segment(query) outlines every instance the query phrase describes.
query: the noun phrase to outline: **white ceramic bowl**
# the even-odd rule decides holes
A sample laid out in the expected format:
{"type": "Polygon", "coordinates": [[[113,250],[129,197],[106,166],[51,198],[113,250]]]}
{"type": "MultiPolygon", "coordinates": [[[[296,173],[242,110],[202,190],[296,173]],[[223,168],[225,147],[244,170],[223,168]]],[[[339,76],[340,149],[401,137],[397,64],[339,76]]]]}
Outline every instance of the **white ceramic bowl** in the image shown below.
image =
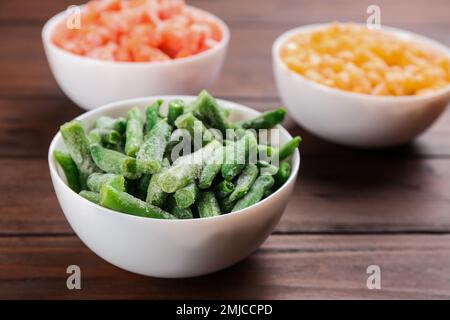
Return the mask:
{"type": "Polygon", "coordinates": [[[220,43],[207,51],[188,57],[174,60],[159,62],[122,62],[104,61],[81,56],[68,52],[54,45],[51,40],[52,32],[57,24],[63,20],[67,13],[61,12],[47,21],[42,30],[42,38],[45,51],[50,68],[58,84],[64,93],[76,104],[84,109],[89,110],[114,101],[145,96],[169,94],[195,94],[204,89],[209,87],[219,74],[224,62],[230,37],[229,29],[224,22],[217,17],[210,14],[217,22],[223,32],[223,37],[220,43]]]}
{"type": "MultiPolygon", "coordinates": [[[[317,24],[304,26],[290,30],[278,37],[272,46],[273,69],[278,90],[283,102],[289,110],[292,117],[303,127],[319,137],[341,144],[360,147],[380,147],[396,145],[409,141],[429,127],[446,107],[450,99],[450,86],[433,93],[415,96],[394,97],[374,96],[348,92],[328,87],[309,80],[289,69],[280,57],[280,48],[288,38],[299,33],[309,32],[326,27],[330,24],[317,24]]],[[[430,39],[408,32],[393,28],[383,27],[384,30],[402,39],[409,40],[422,43],[450,55],[450,49],[430,39]]]]}
{"type": "MultiPolygon", "coordinates": [[[[292,173],[288,181],[278,190],[262,201],[246,209],[217,217],[187,220],[162,220],[138,217],[113,211],[92,203],[78,195],[66,185],[64,174],[60,170],[52,155],[55,149],[66,150],[61,134],[57,133],[50,145],[48,159],[51,177],[58,200],[68,221],[75,232],[86,245],[99,256],[112,264],[129,271],[148,276],[171,278],[191,277],[214,272],[234,264],[249,255],[261,245],[270,234],[278,222],[285,208],[294,186],[299,168],[300,156],[297,150],[292,158],[292,173]]],[[[92,127],[96,118],[102,115],[106,115],[115,117],[124,115],[129,108],[136,105],[142,109],[156,99],[162,98],[166,100],[177,98],[191,100],[196,97],[176,96],[161,96],[128,100],[110,104],[84,114],[78,117],[87,129],[92,127]]],[[[236,121],[256,116],[259,112],[233,102],[219,101],[233,110],[231,120],[236,121]]],[[[280,143],[284,143],[293,138],[286,130],[280,127],[280,143]]]]}

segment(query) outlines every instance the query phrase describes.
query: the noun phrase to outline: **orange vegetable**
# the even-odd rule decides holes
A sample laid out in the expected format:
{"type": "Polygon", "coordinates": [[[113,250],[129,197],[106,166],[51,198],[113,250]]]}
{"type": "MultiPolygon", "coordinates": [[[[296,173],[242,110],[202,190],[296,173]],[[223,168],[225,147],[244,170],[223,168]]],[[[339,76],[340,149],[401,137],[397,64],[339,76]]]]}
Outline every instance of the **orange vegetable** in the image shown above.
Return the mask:
{"type": "Polygon", "coordinates": [[[122,61],[160,61],[187,57],[209,49],[218,44],[222,38],[221,28],[211,16],[199,10],[188,8],[182,0],[94,0],[88,2],[82,14],[80,29],[67,29],[65,20],[54,30],[52,41],[59,47],[75,54],[103,60],[122,61]]]}

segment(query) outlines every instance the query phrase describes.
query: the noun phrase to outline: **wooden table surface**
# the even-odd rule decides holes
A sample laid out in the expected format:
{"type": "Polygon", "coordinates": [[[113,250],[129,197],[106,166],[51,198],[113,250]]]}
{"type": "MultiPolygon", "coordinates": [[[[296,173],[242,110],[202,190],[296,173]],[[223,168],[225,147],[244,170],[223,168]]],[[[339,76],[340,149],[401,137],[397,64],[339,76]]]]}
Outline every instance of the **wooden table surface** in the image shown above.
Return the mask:
{"type": "MultiPolygon", "coordinates": [[[[40,38],[41,28],[46,19],[74,3],[69,0],[12,1],[0,0],[0,29],[2,36],[0,58],[0,298],[140,298],[150,299],[179,298],[253,298],[257,299],[346,298],[450,298],[450,112],[446,112],[427,132],[408,145],[385,150],[365,151],[340,147],[315,138],[288,118],[285,125],[291,133],[303,135],[301,170],[294,193],[282,219],[274,232],[258,251],[242,262],[226,270],[207,276],[192,279],[166,280],[138,276],[110,265],[90,251],[76,236],[65,219],[54,194],[47,167],[47,149],[60,124],[84,112],[64,96],[52,77],[44,56],[40,38]],[[80,265],[82,272],[82,290],[67,290],[66,285],[66,267],[72,264],[80,265]],[[381,266],[382,290],[368,290],[366,268],[373,264],[381,266]]],[[[210,90],[214,95],[264,110],[280,105],[271,70],[270,46],[279,33],[295,26],[317,22],[336,21],[366,21],[366,7],[373,1],[226,0],[198,0],[189,2],[221,16],[230,26],[232,35],[230,50],[221,76],[210,90]]],[[[380,1],[382,23],[415,31],[450,45],[449,1],[445,0],[380,1]]]]}

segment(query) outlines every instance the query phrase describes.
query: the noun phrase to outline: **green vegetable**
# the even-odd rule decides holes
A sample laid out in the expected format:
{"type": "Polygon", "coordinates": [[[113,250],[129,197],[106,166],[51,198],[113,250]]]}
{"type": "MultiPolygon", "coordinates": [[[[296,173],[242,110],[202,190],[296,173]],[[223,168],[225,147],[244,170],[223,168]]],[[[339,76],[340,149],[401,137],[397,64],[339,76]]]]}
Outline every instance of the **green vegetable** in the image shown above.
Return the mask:
{"type": "Polygon", "coordinates": [[[156,100],[151,106],[147,107],[146,112],[146,118],[145,129],[144,133],[145,135],[149,133],[150,131],[156,124],[160,119],[159,114],[161,105],[163,104],[163,100],[156,100]]]}
{"type": "Polygon", "coordinates": [[[120,143],[121,141],[121,137],[120,133],[115,130],[111,129],[103,129],[97,128],[90,131],[88,136],[90,143],[107,144],[112,145],[116,145],[120,143]]]}
{"type": "Polygon", "coordinates": [[[270,175],[274,175],[278,172],[279,168],[266,161],[262,160],[258,160],[257,164],[260,169],[261,176],[262,175],[266,174],[270,175]]]}
{"type": "Polygon", "coordinates": [[[126,187],[125,186],[125,180],[123,176],[115,174],[107,173],[106,174],[100,173],[93,173],[88,177],[87,182],[87,186],[89,190],[98,193],[103,185],[108,184],[120,191],[125,191],[126,187]]]}
{"type": "Polygon", "coordinates": [[[105,185],[100,189],[99,200],[100,205],[113,210],[118,211],[132,215],[150,218],[163,219],[176,219],[176,217],[169,213],[163,210],[158,207],[145,202],[127,193],[119,191],[109,185],[105,185]]]}
{"type": "Polygon", "coordinates": [[[98,168],[92,158],[90,152],[89,144],[90,144],[83,127],[80,121],[75,120],[64,124],[61,126],[60,130],[64,141],[70,155],[77,167],[79,173],[81,189],[86,189],[86,181],[89,175],[95,172],[99,171],[98,168]]]}
{"type": "Polygon", "coordinates": [[[191,113],[190,112],[182,115],[178,117],[175,121],[175,126],[179,129],[184,129],[188,131],[193,140],[197,135],[201,134],[202,139],[204,144],[205,144],[213,140],[214,138],[213,134],[204,126],[202,122],[191,113]]]}
{"type": "Polygon", "coordinates": [[[141,146],[136,156],[138,168],[140,172],[154,174],[160,171],[162,164],[162,160],[164,156],[165,150],[169,140],[171,133],[171,127],[166,121],[162,120],[157,122],[154,126],[146,136],[146,140],[141,146]]]}
{"type": "Polygon", "coordinates": [[[107,129],[114,130],[120,133],[121,134],[125,133],[127,122],[126,124],[126,119],[121,117],[117,118],[113,118],[106,116],[101,116],[96,120],[95,125],[95,127],[101,129],[107,129]]]}
{"type": "Polygon", "coordinates": [[[217,129],[223,134],[225,134],[226,130],[229,126],[226,121],[220,107],[215,99],[204,89],[198,96],[198,97],[194,104],[194,114],[200,118],[203,121],[210,127],[217,129]]]}
{"type": "Polygon", "coordinates": [[[168,114],[167,119],[168,117],[168,123],[172,125],[176,125],[175,124],[176,119],[184,113],[184,101],[182,100],[176,99],[178,100],[174,100],[170,101],[168,108],[168,114]]]}
{"type": "Polygon", "coordinates": [[[131,179],[138,179],[141,175],[137,170],[136,159],[125,155],[119,152],[112,150],[104,148],[97,144],[93,144],[90,148],[92,157],[94,160],[96,165],[104,171],[108,173],[113,173],[122,175],[126,178],[131,179]]]}
{"type": "Polygon", "coordinates": [[[213,157],[207,160],[206,164],[203,168],[200,175],[199,180],[199,187],[202,189],[206,189],[210,187],[214,179],[220,171],[222,166],[224,155],[224,147],[220,147],[215,150],[213,157]]]}
{"type": "Polygon", "coordinates": [[[134,157],[139,150],[140,147],[143,142],[143,121],[141,113],[138,107],[134,107],[128,111],[127,116],[126,136],[125,153],[129,156],[134,157]]]}
{"type": "Polygon", "coordinates": [[[229,197],[231,202],[233,202],[243,197],[248,192],[255,181],[258,175],[258,171],[259,171],[257,166],[253,164],[248,164],[244,169],[240,176],[238,178],[236,182],[236,186],[234,190],[229,197]]]}
{"type": "Polygon", "coordinates": [[[145,201],[147,196],[147,191],[152,175],[148,174],[143,174],[139,180],[137,186],[137,197],[140,199],[145,201]]]}
{"type": "Polygon", "coordinates": [[[81,189],[79,173],[78,169],[75,163],[69,154],[59,150],[54,150],[54,157],[61,167],[66,177],[67,182],[69,187],[74,191],[78,193],[81,189]]]}
{"type": "Polygon", "coordinates": [[[100,193],[91,191],[85,190],[83,190],[79,192],[79,195],[88,200],[96,204],[99,204],[99,194],[100,193]]]}
{"type": "Polygon", "coordinates": [[[284,108],[280,108],[272,111],[266,112],[255,118],[248,120],[242,121],[236,125],[240,126],[245,129],[268,129],[272,128],[283,121],[286,114],[286,110],[284,108]]]}
{"type": "Polygon", "coordinates": [[[256,155],[257,141],[255,136],[250,132],[246,132],[244,136],[239,140],[235,143],[232,143],[226,146],[225,151],[225,159],[223,164],[221,168],[222,176],[227,180],[231,181],[234,177],[238,176],[245,166],[248,159],[249,154],[256,155]],[[248,151],[253,150],[251,153],[248,151]]]}
{"type": "Polygon", "coordinates": [[[164,172],[158,179],[159,184],[164,191],[168,193],[172,193],[194,181],[200,173],[203,166],[208,158],[209,158],[214,154],[214,150],[220,147],[222,145],[215,140],[214,140],[201,149],[186,156],[181,157],[175,161],[171,168],[164,172]]]}
{"type": "Polygon", "coordinates": [[[189,208],[181,208],[175,205],[172,209],[171,212],[173,215],[179,219],[193,219],[194,217],[191,209],[189,208]]]}
{"type": "Polygon", "coordinates": [[[165,158],[162,163],[162,167],[161,171],[157,173],[152,176],[148,185],[146,195],[146,202],[152,204],[152,205],[161,206],[165,203],[167,197],[167,193],[163,191],[158,182],[159,179],[162,174],[162,173],[166,171],[170,165],[168,160],[165,158]]]}
{"type": "Polygon", "coordinates": [[[225,180],[224,180],[218,184],[214,189],[215,194],[217,199],[222,199],[228,197],[233,191],[235,187],[235,186],[232,182],[225,180]]]}
{"type": "Polygon", "coordinates": [[[199,193],[199,189],[196,184],[196,183],[193,182],[182,188],[177,190],[174,195],[174,196],[177,206],[184,209],[189,207],[195,202],[197,198],[199,193]]]}
{"type": "Polygon", "coordinates": [[[213,192],[201,192],[198,199],[197,204],[197,206],[200,218],[210,217],[217,216],[221,214],[221,210],[218,202],[213,192]]]}
{"type": "Polygon", "coordinates": [[[281,187],[289,178],[291,173],[291,167],[289,163],[284,162],[282,163],[281,163],[278,171],[274,177],[275,183],[274,185],[277,189],[281,187]]]}
{"type": "Polygon", "coordinates": [[[287,158],[294,153],[294,152],[298,147],[301,141],[302,140],[300,136],[297,136],[285,144],[281,146],[273,156],[274,157],[278,157],[279,161],[281,161],[287,158]]]}
{"type": "Polygon", "coordinates": [[[231,212],[235,204],[235,202],[230,201],[229,197],[224,197],[226,198],[219,199],[219,204],[222,211],[222,213],[227,213],[231,212]]]}
{"type": "Polygon", "coordinates": [[[274,183],[274,178],[270,175],[260,175],[256,180],[246,195],[237,201],[232,210],[233,212],[236,211],[241,210],[259,202],[263,198],[265,193],[270,190],[274,183]]]}

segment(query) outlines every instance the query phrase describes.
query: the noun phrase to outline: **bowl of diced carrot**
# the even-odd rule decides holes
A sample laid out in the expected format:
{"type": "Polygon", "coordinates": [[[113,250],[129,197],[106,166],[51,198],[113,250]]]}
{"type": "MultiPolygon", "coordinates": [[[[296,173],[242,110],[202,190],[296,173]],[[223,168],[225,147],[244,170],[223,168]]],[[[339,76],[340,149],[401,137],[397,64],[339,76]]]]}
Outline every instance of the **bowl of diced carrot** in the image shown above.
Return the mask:
{"type": "Polygon", "coordinates": [[[109,102],[143,96],[175,93],[180,94],[191,94],[210,86],[218,76],[224,62],[230,37],[227,25],[219,17],[200,9],[186,5],[183,0],[93,0],[84,5],[59,13],[47,21],[42,30],[42,37],[45,51],[50,68],[62,91],[76,104],[87,111],[109,102]]]}

